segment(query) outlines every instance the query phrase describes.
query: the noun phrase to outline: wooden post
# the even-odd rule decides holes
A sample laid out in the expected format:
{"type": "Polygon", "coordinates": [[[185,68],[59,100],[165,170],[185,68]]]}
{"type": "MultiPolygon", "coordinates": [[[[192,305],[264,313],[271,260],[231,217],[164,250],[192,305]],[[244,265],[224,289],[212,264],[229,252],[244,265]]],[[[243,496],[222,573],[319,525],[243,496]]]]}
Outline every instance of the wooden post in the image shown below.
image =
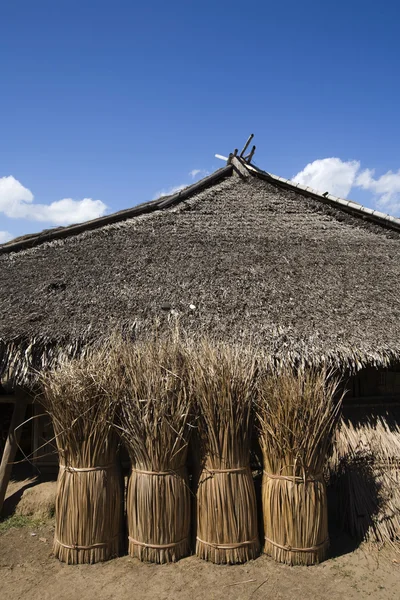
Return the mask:
{"type": "Polygon", "coordinates": [[[36,461],[38,457],[39,439],[39,432],[40,416],[43,411],[40,411],[38,404],[34,402],[33,407],[33,418],[32,431],[33,435],[32,454],[33,464],[36,465],[36,461]]]}
{"type": "Polygon", "coordinates": [[[6,492],[12,469],[12,464],[15,458],[16,453],[21,434],[22,427],[20,427],[15,431],[18,426],[22,424],[25,417],[27,404],[27,399],[23,398],[16,398],[14,406],[14,409],[6,442],[0,466],[0,516],[2,510],[6,492]]]}

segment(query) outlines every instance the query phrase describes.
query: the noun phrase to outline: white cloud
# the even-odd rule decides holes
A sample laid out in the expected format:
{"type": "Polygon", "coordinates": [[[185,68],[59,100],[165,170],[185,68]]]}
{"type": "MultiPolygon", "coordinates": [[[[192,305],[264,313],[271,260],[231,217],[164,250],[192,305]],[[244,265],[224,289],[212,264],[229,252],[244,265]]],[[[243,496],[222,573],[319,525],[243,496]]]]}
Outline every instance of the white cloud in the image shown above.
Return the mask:
{"type": "Polygon", "coordinates": [[[366,190],[372,191],[378,197],[377,201],[377,205],[380,209],[390,213],[391,214],[400,214],[400,170],[396,173],[390,171],[378,178],[374,180],[374,170],[366,169],[357,178],[356,185],[366,190]]]}
{"type": "Polygon", "coordinates": [[[342,161],[340,158],[331,158],[319,159],[309,164],[292,179],[296,182],[311,187],[323,193],[327,191],[334,195],[345,198],[349,195],[352,188],[360,188],[371,192],[374,196],[372,202],[378,210],[400,217],[400,170],[396,172],[389,171],[378,178],[374,178],[374,169],[360,170],[360,161],[342,161]]]}
{"type": "Polygon", "coordinates": [[[9,176],[0,178],[0,212],[4,213],[8,218],[25,219],[43,222],[48,222],[54,225],[66,225],[93,219],[104,215],[107,207],[102,201],[89,198],[85,198],[82,200],[75,200],[67,198],[55,201],[48,205],[44,204],[35,203],[33,193],[12,176],[9,176]]]}
{"type": "Polygon", "coordinates": [[[65,225],[73,223],[78,223],[97,218],[104,215],[107,207],[102,201],[85,198],[81,200],[74,200],[70,198],[65,198],[47,205],[41,204],[36,204],[32,205],[32,209],[26,217],[37,221],[47,221],[57,225],[65,225]]]}
{"type": "MultiPolygon", "coordinates": [[[[175,194],[192,184],[185,183],[165,189],[160,190],[155,193],[153,200],[159,199],[164,196],[167,196],[175,194]]],[[[210,173],[204,169],[194,169],[187,174],[193,179],[197,179],[200,177],[208,175],[210,173]]]]}
{"type": "Polygon", "coordinates": [[[346,198],[355,182],[357,173],[361,164],[357,161],[343,161],[338,158],[332,157],[330,158],[320,159],[308,164],[305,168],[294,177],[293,181],[313,188],[323,193],[327,191],[332,194],[337,196],[346,198]]]}
{"type": "Polygon", "coordinates": [[[3,244],[11,240],[14,236],[8,232],[6,231],[0,231],[0,244],[3,244]]]}
{"type": "Polygon", "coordinates": [[[209,175],[209,171],[208,171],[205,169],[193,169],[193,170],[189,172],[189,176],[193,179],[199,178],[200,177],[204,177],[208,175],[209,175]]]}
{"type": "Polygon", "coordinates": [[[154,200],[162,197],[172,195],[178,192],[187,187],[187,184],[182,184],[180,185],[171,187],[171,188],[158,191],[154,196],[154,200]]]}

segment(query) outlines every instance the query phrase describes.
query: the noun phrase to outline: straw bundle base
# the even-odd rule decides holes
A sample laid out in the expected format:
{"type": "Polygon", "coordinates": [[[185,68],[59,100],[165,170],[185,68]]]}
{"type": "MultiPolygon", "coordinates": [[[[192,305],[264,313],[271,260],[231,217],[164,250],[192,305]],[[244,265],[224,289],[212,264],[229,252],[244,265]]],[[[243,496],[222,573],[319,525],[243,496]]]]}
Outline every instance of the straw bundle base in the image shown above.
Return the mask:
{"type": "Polygon", "coordinates": [[[161,545],[142,543],[144,542],[139,542],[129,536],[129,543],[128,552],[131,557],[137,558],[143,562],[150,562],[159,564],[163,564],[172,562],[176,562],[182,558],[190,554],[190,549],[189,540],[187,539],[177,543],[161,545]]]}
{"type": "Polygon", "coordinates": [[[91,546],[71,546],[61,543],[59,540],[55,539],[53,545],[53,553],[60,561],[70,565],[75,564],[93,564],[106,561],[116,557],[120,554],[121,544],[121,537],[119,534],[115,539],[106,543],[102,543],[91,546]]]}
{"type": "Polygon", "coordinates": [[[322,544],[309,548],[298,548],[287,546],[286,547],[279,545],[265,537],[264,553],[271,557],[278,562],[293,566],[298,565],[309,566],[323,562],[326,558],[329,547],[329,538],[325,540],[322,544]]]}
{"type": "Polygon", "coordinates": [[[226,544],[218,544],[206,542],[198,538],[196,540],[196,555],[200,558],[214,563],[215,564],[240,564],[255,559],[259,554],[260,546],[258,537],[252,541],[246,541],[242,543],[226,544]]]}
{"type": "Polygon", "coordinates": [[[297,477],[270,475],[264,474],[262,492],[265,538],[264,553],[270,556],[279,562],[291,565],[313,565],[321,562],[326,559],[329,546],[326,486],[321,476],[314,479],[305,480],[297,477]]]}
{"type": "Polygon", "coordinates": [[[191,514],[190,509],[190,491],[185,467],[174,471],[156,472],[133,469],[128,483],[127,504],[127,513],[129,536],[129,555],[142,561],[163,564],[177,561],[190,553],[190,546],[189,539],[191,514]]]}
{"type": "Polygon", "coordinates": [[[53,553],[59,560],[68,564],[91,564],[108,560],[119,555],[121,548],[121,532],[123,512],[123,500],[122,479],[118,468],[115,464],[105,467],[73,468],[60,466],[56,504],[56,516],[55,537],[53,547],[53,553]]]}
{"type": "Polygon", "coordinates": [[[252,475],[249,467],[234,469],[204,469],[200,478],[197,493],[197,526],[196,555],[205,560],[218,564],[237,564],[252,560],[258,556],[260,548],[258,536],[256,498],[252,475]]]}

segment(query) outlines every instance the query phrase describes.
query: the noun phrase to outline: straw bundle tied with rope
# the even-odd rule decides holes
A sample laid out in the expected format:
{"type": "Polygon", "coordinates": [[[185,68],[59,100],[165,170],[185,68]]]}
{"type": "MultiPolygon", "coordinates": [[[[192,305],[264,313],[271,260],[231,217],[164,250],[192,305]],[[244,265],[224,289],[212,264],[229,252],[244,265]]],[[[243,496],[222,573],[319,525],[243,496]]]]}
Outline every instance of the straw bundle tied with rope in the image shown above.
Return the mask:
{"type": "Polygon", "coordinates": [[[186,466],[187,448],[190,431],[191,405],[186,383],[186,353],[177,338],[131,344],[121,344],[119,348],[118,387],[119,409],[118,429],[129,453],[132,465],[127,494],[127,516],[129,535],[129,554],[143,561],[159,563],[173,562],[189,554],[190,510],[190,493],[186,466]]]}
{"type": "Polygon", "coordinates": [[[337,432],[332,456],[329,462],[330,484],[335,500],[335,510],[338,521],[351,535],[359,540],[382,543],[388,543],[399,549],[400,535],[400,429],[398,424],[399,410],[383,410],[378,407],[371,407],[368,412],[349,408],[345,412],[337,432]]]}
{"type": "Polygon", "coordinates": [[[201,452],[201,472],[198,479],[196,500],[197,504],[197,529],[196,552],[199,557],[217,563],[241,563],[256,557],[259,551],[256,501],[254,485],[249,463],[252,416],[252,405],[254,401],[256,362],[251,350],[203,341],[191,356],[191,391],[198,403],[199,421],[199,437],[201,452]]]}
{"type": "Polygon", "coordinates": [[[259,381],[258,414],[261,447],[263,452],[264,466],[262,497],[265,541],[264,552],[281,562],[289,564],[311,565],[324,560],[329,546],[327,500],[323,470],[341,402],[334,399],[338,386],[338,380],[330,374],[323,371],[303,371],[296,374],[288,369],[280,373],[265,375],[259,381]]]}
{"type": "Polygon", "coordinates": [[[118,555],[120,551],[123,520],[123,481],[116,459],[117,437],[112,430],[116,404],[107,391],[108,382],[112,376],[110,359],[111,347],[105,346],[102,351],[94,352],[85,358],[63,362],[56,371],[45,373],[41,376],[43,391],[41,399],[52,419],[60,460],[60,468],[57,487],[54,553],[60,560],[69,564],[94,563],[106,560],[118,555]]]}

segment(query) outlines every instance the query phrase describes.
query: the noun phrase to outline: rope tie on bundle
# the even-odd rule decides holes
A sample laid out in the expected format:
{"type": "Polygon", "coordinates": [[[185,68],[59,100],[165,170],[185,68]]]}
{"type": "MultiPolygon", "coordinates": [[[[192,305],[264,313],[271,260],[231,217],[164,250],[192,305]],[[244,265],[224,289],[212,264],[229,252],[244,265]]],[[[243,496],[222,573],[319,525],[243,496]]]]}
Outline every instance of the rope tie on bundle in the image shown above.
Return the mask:
{"type": "Polygon", "coordinates": [[[68,472],[89,472],[105,470],[109,469],[115,466],[114,462],[106,465],[102,466],[88,467],[82,467],[82,468],[70,466],[69,465],[59,464],[59,467],[63,469],[68,472]]]}
{"type": "Polygon", "coordinates": [[[128,536],[129,541],[136,545],[138,545],[142,547],[156,549],[167,549],[175,547],[182,543],[187,541],[187,537],[184,538],[176,542],[171,543],[167,544],[157,544],[141,542],[137,540],[130,536],[128,536]]]}
{"type": "Polygon", "coordinates": [[[211,547],[215,549],[234,549],[247,546],[247,545],[251,545],[257,542],[258,541],[258,537],[256,537],[251,540],[241,542],[229,543],[223,543],[207,542],[203,540],[197,536],[196,540],[203,544],[211,547]]]}
{"type": "Polygon", "coordinates": [[[246,472],[251,468],[248,466],[241,466],[243,467],[231,468],[222,469],[216,468],[209,468],[205,467],[205,470],[209,473],[213,474],[214,473],[237,473],[246,472]]]}
{"type": "Polygon", "coordinates": [[[263,472],[268,478],[273,479],[284,480],[296,483],[305,483],[320,482],[324,480],[324,476],[322,472],[315,475],[311,477],[306,477],[306,478],[298,476],[282,475],[269,473],[264,470],[263,472]]]}
{"type": "Polygon", "coordinates": [[[107,547],[110,543],[112,541],[117,538],[121,534],[117,534],[111,538],[108,542],[103,542],[95,543],[90,545],[84,546],[76,544],[69,545],[62,542],[59,539],[55,538],[55,542],[61,546],[68,549],[77,550],[89,550],[101,547],[107,547]]]}
{"type": "Polygon", "coordinates": [[[177,474],[181,471],[185,469],[185,465],[182,465],[177,468],[164,471],[158,471],[139,469],[135,467],[132,467],[131,471],[135,473],[144,474],[146,475],[161,476],[175,475],[177,474]]]}
{"type": "Polygon", "coordinates": [[[277,543],[266,536],[264,536],[266,541],[270,543],[274,546],[279,548],[285,551],[294,552],[315,552],[317,551],[328,543],[329,543],[329,538],[327,538],[322,542],[319,544],[315,545],[311,547],[301,548],[294,547],[289,545],[284,546],[277,543]]]}

